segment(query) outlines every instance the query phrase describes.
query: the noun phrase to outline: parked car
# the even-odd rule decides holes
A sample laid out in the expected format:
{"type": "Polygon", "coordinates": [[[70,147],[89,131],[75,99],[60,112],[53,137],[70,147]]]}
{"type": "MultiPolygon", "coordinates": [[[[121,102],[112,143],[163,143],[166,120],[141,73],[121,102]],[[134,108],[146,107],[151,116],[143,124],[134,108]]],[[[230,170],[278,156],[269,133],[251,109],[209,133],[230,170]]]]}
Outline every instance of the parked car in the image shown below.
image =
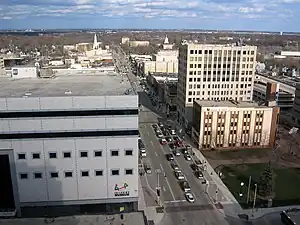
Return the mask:
{"type": "Polygon", "coordinates": [[[165,138],[161,138],[160,141],[161,145],[164,145],[168,144],[168,143],[165,138]]]}
{"type": "Polygon", "coordinates": [[[178,136],[174,136],[173,138],[175,142],[179,141],[180,140],[178,136]]]}
{"type": "Polygon", "coordinates": [[[163,133],[164,136],[169,136],[171,134],[166,130],[164,130],[163,133]]]}
{"type": "Polygon", "coordinates": [[[172,138],[169,136],[168,135],[165,139],[169,142],[172,142],[172,138]]]}
{"type": "Polygon", "coordinates": [[[166,157],[168,161],[173,161],[174,159],[173,155],[171,154],[166,154],[166,157]]]}
{"type": "Polygon", "coordinates": [[[174,162],[173,163],[172,161],[171,166],[174,170],[179,170],[180,169],[178,165],[174,162]]]}
{"type": "Polygon", "coordinates": [[[162,127],[160,128],[164,127],[163,123],[160,122],[158,123],[159,127],[162,127]]]}
{"type": "Polygon", "coordinates": [[[202,172],[200,171],[195,171],[195,175],[198,179],[202,179],[204,177],[202,172]]]}
{"type": "Polygon", "coordinates": [[[174,150],[175,148],[176,150],[176,147],[174,143],[170,143],[169,145],[170,149],[174,150]]]}
{"type": "Polygon", "coordinates": [[[181,181],[179,184],[181,188],[184,192],[190,192],[191,190],[190,186],[187,181],[181,181]]]}
{"type": "Polygon", "coordinates": [[[180,140],[179,139],[176,143],[177,146],[180,147],[184,147],[184,145],[182,141],[180,140]]]}
{"type": "Polygon", "coordinates": [[[189,154],[185,154],[184,157],[187,161],[191,161],[191,156],[189,154]]]}
{"type": "Polygon", "coordinates": [[[158,138],[162,138],[163,136],[164,135],[160,132],[158,131],[157,130],[156,135],[158,138]]]}
{"type": "Polygon", "coordinates": [[[188,202],[192,203],[195,202],[195,199],[192,193],[188,192],[184,194],[186,195],[185,196],[188,202]]]}
{"type": "Polygon", "coordinates": [[[170,129],[171,136],[172,135],[176,135],[176,133],[174,129],[170,129]]]}
{"type": "Polygon", "coordinates": [[[158,127],[158,125],[156,124],[152,124],[152,127],[155,129],[159,128],[158,127]]]}
{"type": "Polygon", "coordinates": [[[176,156],[180,156],[181,155],[180,152],[181,151],[175,150],[174,149],[173,154],[176,156]]]}
{"type": "Polygon", "coordinates": [[[185,178],[183,173],[179,171],[177,171],[176,170],[175,175],[178,180],[184,180],[185,178]]]}

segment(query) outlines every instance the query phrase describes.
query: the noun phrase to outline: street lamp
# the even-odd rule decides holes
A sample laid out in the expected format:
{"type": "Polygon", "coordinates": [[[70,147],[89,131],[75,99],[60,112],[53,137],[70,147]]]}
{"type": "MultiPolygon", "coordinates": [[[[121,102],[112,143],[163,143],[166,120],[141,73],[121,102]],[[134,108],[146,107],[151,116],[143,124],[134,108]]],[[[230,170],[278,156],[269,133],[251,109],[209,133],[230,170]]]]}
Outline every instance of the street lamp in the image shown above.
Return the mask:
{"type": "Polygon", "coordinates": [[[242,189],[243,185],[244,187],[244,182],[241,182],[240,185],[240,191],[239,196],[242,197],[243,196],[242,189]]]}

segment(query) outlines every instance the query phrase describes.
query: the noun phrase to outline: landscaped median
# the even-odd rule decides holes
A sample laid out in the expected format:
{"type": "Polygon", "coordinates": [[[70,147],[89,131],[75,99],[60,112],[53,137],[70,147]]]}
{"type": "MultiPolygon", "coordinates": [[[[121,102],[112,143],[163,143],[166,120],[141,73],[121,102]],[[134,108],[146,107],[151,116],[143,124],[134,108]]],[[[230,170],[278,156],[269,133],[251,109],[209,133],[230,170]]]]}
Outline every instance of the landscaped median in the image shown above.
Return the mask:
{"type": "MultiPolygon", "coordinates": [[[[255,189],[256,185],[261,188],[261,175],[266,169],[270,165],[267,163],[262,164],[243,164],[223,165],[218,167],[218,170],[222,172],[222,179],[225,184],[232,193],[243,208],[249,208],[253,207],[253,201],[255,193],[255,189]],[[249,190],[249,179],[251,175],[251,184],[249,190]],[[248,189],[249,191],[249,199],[247,205],[248,189]]],[[[276,165],[271,164],[273,171],[274,183],[274,187],[272,195],[272,207],[284,206],[291,205],[300,205],[300,168],[290,168],[280,167],[276,165]]],[[[268,201],[266,197],[259,196],[260,191],[258,189],[257,196],[255,206],[259,208],[267,205],[268,201]]]]}

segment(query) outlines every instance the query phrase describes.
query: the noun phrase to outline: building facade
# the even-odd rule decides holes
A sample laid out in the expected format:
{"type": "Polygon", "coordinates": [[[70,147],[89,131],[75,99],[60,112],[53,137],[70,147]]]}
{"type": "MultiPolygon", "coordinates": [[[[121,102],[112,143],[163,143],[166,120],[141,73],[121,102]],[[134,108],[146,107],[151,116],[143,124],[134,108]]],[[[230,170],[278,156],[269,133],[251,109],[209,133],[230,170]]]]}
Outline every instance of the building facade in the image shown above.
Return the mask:
{"type": "Polygon", "coordinates": [[[293,116],[296,122],[297,126],[299,126],[300,124],[300,83],[298,83],[297,85],[296,83],[295,99],[294,98],[293,111],[293,116]]]}
{"type": "MultiPolygon", "coordinates": [[[[38,97],[42,90],[38,89],[26,94],[22,97],[0,97],[0,165],[6,165],[7,179],[1,182],[1,191],[5,190],[0,198],[0,204],[1,212],[8,209],[20,216],[26,212],[33,211],[38,215],[40,209],[43,216],[48,213],[49,208],[58,211],[68,211],[72,214],[89,212],[91,204],[94,211],[109,212],[120,212],[121,208],[126,211],[137,211],[138,191],[138,150],[137,146],[138,132],[138,95],[77,96],[70,91],[63,96],[38,97]]],[[[66,81],[62,81],[62,86],[54,83],[45,88],[49,93],[56,94],[67,85],[66,81]]],[[[79,90],[79,85],[86,89],[88,84],[80,79],[74,86],[74,92],[79,90]]],[[[43,80],[42,82],[53,82],[43,80]]]]}
{"type": "Polygon", "coordinates": [[[178,113],[177,117],[179,122],[187,127],[191,126],[193,111],[192,109],[194,100],[222,100],[222,101],[231,99],[239,101],[251,101],[252,99],[256,56],[257,46],[216,45],[194,44],[184,44],[179,48],[178,85],[178,113]]]}
{"type": "Polygon", "coordinates": [[[259,106],[253,103],[230,101],[202,101],[196,100],[194,103],[193,124],[192,131],[192,140],[197,144],[200,149],[224,149],[256,147],[256,148],[267,147],[273,147],[275,144],[279,111],[279,107],[273,107],[259,106]]]}

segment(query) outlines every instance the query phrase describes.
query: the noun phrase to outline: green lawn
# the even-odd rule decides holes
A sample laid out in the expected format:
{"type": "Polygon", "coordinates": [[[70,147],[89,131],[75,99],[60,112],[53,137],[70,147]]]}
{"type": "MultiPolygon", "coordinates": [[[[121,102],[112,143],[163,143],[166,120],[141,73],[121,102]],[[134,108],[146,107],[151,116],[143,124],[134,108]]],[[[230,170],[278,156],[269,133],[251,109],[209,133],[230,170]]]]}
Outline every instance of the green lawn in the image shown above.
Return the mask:
{"type": "Polygon", "coordinates": [[[231,150],[211,151],[203,151],[203,154],[207,157],[211,159],[219,159],[228,160],[246,158],[244,159],[251,158],[260,158],[265,157],[269,154],[270,150],[271,149],[262,148],[264,149],[245,149],[231,150]]]}
{"type": "MultiPolygon", "coordinates": [[[[249,176],[253,177],[252,178],[250,196],[252,202],[253,198],[255,186],[254,185],[259,179],[261,173],[268,164],[242,164],[237,165],[232,165],[224,166],[221,170],[224,176],[223,180],[229,189],[244,208],[249,207],[246,203],[248,185],[249,181],[249,176]],[[241,189],[240,183],[244,181],[244,185],[241,189]],[[241,192],[243,195],[241,198],[239,195],[241,192]]],[[[273,200],[273,206],[296,205],[300,204],[300,168],[280,168],[274,167],[275,177],[275,197],[273,200]]],[[[258,199],[256,206],[259,207],[266,202],[258,199]]],[[[249,204],[252,205],[252,203],[249,204]]]]}

